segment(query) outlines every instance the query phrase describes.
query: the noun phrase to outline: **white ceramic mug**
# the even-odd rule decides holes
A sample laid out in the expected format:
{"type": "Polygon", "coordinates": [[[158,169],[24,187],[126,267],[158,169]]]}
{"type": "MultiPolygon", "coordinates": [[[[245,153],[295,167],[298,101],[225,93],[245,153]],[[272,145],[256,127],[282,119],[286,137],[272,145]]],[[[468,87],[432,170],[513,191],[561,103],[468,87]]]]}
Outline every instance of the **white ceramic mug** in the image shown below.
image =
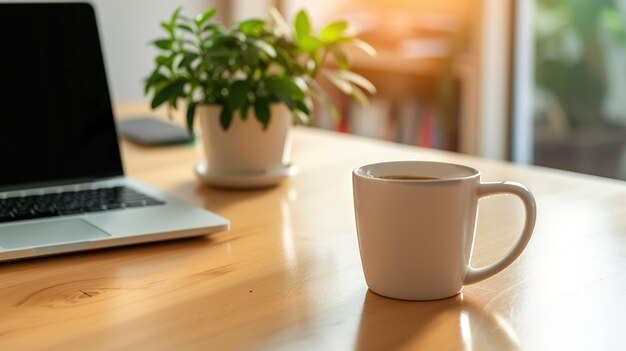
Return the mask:
{"type": "Polygon", "coordinates": [[[536,206],[533,196],[524,185],[512,182],[497,182],[481,183],[479,171],[469,167],[447,163],[412,161],[396,161],[363,166],[353,170],[353,190],[356,221],[362,264],[367,284],[373,292],[388,297],[410,300],[429,300],[445,298],[458,294],[464,285],[475,283],[490,277],[507,267],[522,253],[532,234],[536,217],[536,206]],[[526,219],[520,238],[503,258],[486,267],[474,268],[469,265],[474,239],[479,198],[503,193],[517,195],[522,201],[526,211],[526,219]],[[431,177],[436,179],[388,179],[389,176],[431,177]]]}

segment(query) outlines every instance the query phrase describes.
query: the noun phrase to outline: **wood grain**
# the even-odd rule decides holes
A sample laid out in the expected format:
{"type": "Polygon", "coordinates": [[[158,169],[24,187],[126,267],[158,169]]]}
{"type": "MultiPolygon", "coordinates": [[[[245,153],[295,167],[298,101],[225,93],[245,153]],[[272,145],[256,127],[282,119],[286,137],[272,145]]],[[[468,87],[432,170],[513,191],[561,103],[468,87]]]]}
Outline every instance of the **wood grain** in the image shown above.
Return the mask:
{"type": "MultiPolygon", "coordinates": [[[[232,222],[232,230],[207,237],[5,263],[0,268],[0,350],[121,350],[134,349],[157,350],[306,350],[467,349],[486,350],[619,349],[626,345],[626,303],[626,187],[623,182],[534,167],[518,166],[450,153],[446,153],[297,127],[294,132],[293,161],[299,168],[299,174],[274,189],[247,191],[228,191],[201,186],[192,174],[192,165],[201,159],[195,146],[148,148],[122,143],[127,174],[229,218],[232,222]],[[511,180],[526,184],[535,195],[538,207],[537,229],[526,251],[512,266],[489,280],[467,287],[457,297],[431,302],[406,302],[384,298],[367,291],[360,265],[353,211],[350,174],[353,168],[371,162],[406,159],[433,160],[461,163],[480,169],[484,181],[511,180]]],[[[516,239],[524,211],[515,198],[495,197],[481,201],[473,264],[487,264],[504,254],[516,239]]],[[[140,108],[127,107],[123,114],[141,113],[140,108]]]]}

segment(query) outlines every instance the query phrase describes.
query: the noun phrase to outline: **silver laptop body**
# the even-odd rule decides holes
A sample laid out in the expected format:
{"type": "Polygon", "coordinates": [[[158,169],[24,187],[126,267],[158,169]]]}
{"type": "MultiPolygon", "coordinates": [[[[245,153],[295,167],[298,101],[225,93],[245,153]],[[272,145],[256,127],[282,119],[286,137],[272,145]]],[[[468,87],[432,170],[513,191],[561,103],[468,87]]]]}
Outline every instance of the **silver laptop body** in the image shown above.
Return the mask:
{"type": "Polygon", "coordinates": [[[82,3],[44,4],[0,4],[0,67],[4,70],[0,87],[0,105],[9,107],[0,111],[0,261],[203,235],[228,230],[229,221],[215,214],[124,176],[123,172],[94,12],[92,6],[82,3]],[[60,196],[81,194],[112,193],[124,198],[116,204],[96,205],[79,209],[52,207],[53,215],[43,217],[36,206],[16,210],[15,203],[27,199],[49,197],[61,204],[60,196]]]}

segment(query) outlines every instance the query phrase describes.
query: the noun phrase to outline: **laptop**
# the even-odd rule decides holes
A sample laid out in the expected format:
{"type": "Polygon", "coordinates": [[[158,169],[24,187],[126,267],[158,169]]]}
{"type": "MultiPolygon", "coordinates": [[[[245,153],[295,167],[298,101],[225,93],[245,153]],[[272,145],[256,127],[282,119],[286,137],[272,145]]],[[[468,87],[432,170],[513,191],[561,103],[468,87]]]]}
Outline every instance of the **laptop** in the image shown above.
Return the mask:
{"type": "Polygon", "coordinates": [[[25,3],[14,4],[0,3],[0,261],[203,235],[228,230],[230,221],[209,211],[187,203],[149,186],[124,176],[94,10],[86,3],[41,4],[25,3]]]}

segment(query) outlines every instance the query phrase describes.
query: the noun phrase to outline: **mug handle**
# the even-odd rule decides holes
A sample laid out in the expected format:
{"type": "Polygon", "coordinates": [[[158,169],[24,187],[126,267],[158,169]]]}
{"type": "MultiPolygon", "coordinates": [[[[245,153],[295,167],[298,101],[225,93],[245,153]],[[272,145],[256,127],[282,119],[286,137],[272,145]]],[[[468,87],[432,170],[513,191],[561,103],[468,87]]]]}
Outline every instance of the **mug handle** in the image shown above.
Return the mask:
{"type": "Polygon", "coordinates": [[[503,258],[496,262],[481,268],[474,268],[468,265],[466,274],[463,284],[472,284],[488,278],[498,273],[511,264],[520,255],[527,245],[531,237],[536,221],[536,204],[533,196],[525,186],[519,183],[506,181],[507,182],[488,182],[479,184],[477,190],[477,196],[480,198],[498,194],[511,194],[517,196],[522,200],[525,208],[525,223],[520,237],[514,245],[503,258]]]}

